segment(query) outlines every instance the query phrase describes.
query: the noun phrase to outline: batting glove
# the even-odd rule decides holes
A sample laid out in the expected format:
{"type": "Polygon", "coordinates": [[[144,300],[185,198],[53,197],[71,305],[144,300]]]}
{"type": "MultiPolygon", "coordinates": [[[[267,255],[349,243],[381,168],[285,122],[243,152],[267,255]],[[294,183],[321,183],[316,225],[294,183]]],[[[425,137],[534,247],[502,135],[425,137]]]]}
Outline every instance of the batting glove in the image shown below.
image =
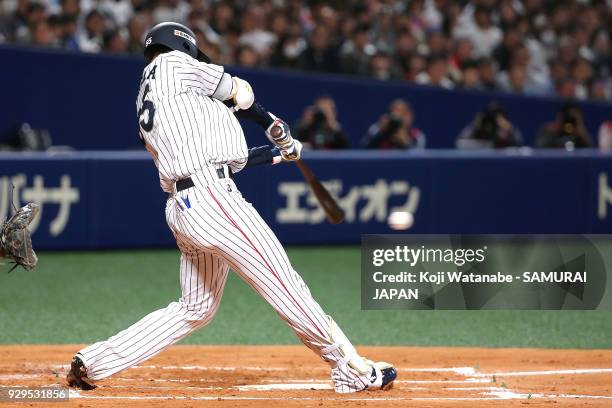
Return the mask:
{"type": "Polygon", "coordinates": [[[274,116],[273,114],[269,113],[269,114],[274,120],[270,126],[266,129],[265,133],[267,137],[274,145],[280,149],[288,149],[293,141],[290,130],[288,124],[281,119],[274,116]]]}
{"type": "Polygon", "coordinates": [[[292,138],[292,143],[288,148],[284,149],[279,149],[282,157],[283,161],[296,161],[300,159],[303,146],[301,142],[292,138]]]}

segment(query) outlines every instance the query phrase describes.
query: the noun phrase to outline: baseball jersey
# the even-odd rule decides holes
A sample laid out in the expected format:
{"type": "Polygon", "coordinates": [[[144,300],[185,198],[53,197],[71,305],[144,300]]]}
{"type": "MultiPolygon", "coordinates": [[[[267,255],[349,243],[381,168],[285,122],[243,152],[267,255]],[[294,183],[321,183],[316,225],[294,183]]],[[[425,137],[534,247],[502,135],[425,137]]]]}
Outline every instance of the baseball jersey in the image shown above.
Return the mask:
{"type": "Polygon", "coordinates": [[[137,100],[137,109],[141,139],[153,157],[159,173],[161,186],[164,191],[171,193],[175,182],[180,179],[188,177],[206,166],[228,164],[235,173],[243,168],[248,159],[248,151],[243,131],[233,112],[221,101],[213,97],[224,75],[224,68],[218,65],[203,63],[180,51],[173,51],[158,55],[151,63],[144,68],[137,100]]]}

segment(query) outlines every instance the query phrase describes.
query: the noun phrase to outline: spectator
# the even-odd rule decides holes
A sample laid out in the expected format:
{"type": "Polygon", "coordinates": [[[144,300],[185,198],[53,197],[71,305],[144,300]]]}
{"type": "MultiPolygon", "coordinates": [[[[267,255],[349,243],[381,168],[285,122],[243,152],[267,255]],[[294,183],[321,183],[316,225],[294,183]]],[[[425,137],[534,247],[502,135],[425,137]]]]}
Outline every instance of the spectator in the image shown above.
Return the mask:
{"type": "Polygon", "coordinates": [[[125,53],[127,50],[127,45],[125,40],[121,34],[120,30],[110,30],[105,33],[103,37],[103,48],[105,52],[115,54],[125,53]]]}
{"type": "Polygon", "coordinates": [[[337,57],[337,52],[330,43],[330,34],[328,29],[322,25],[318,25],[312,32],[310,38],[310,44],[300,56],[300,67],[307,70],[326,72],[337,72],[339,67],[337,57]]]}
{"type": "Polygon", "coordinates": [[[453,82],[447,77],[448,71],[447,58],[443,55],[433,55],[428,58],[426,71],[422,72],[416,76],[416,83],[438,86],[448,89],[454,88],[453,82]]]}
{"type": "Polygon", "coordinates": [[[75,51],[80,51],[80,48],[77,30],[78,30],[78,26],[77,22],[76,15],[68,14],[63,14],[58,17],[60,18],[61,30],[59,38],[61,46],[64,48],[75,51]]]}
{"type": "Polygon", "coordinates": [[[408,72],[410,64],[410,59],[416,50],[417,42],[410,32],[406,30],[402,30],[397,33],[395,40],[394,49],[394,56],[397,64],[404,72],[408,72]]]}
{"type": "Polygon", "coordinates": [[[478,64],[479,70],[479,77],[480,85],[481,89],[488,90],[492,90],[496,89],[497,85],[495,77],[495,73],[496,69],[493,60],[485,58],[479,60],[478,64]]]}
{"type": "Polygon", "coordinates": [[[57,40],[55,32],[48,21],[44,20],[35,25],[32,29],[32,44],[36,46],[47,47],[53,47],[57,45],[57,40]]]}
{"type": "Polygon", "coordinates": [[[212,13],[211,26],[218,34],[223,35],[227,34],[233,29],[236,24],[235,23],[236,14],[233,7],[227,2],[217,2],[212,5],[212,13]]]}
{"type": "Polygon", "coordinates": [[[575,97],[576,93],[576,83],[573,78],[567,76],[560,79],[556,82],[556,94],[561,97],[565,99],[570,99],[575,97]]]}
{"type": "Polygon", "coordinates": [[[62,14],[73,16],[75,17],[79,15],[81,11],[80,3],[79,0],[61,0],[60,2],[62,14]]]}
{"type": "Polygon", "coordinates": [[[155,24],[167,21],[185,22],[188,12],[189,7],[186,2],[178,0],[158,0],[152,14],[153,20],[155,24]]]}
{"type": "Polygon", "coordinates": [[[450,73],[452,78],[458,82],[461,82],[462,70],[464,69],[467,62],[474,62],[473,53],[473,48],[470,40],[466,38],[462,38],[455,41],[454,46],[453,52],[449,60],[449,67],[450,73]]]}
{"type": "Polygon", "coordinates": [[[346,41],[342,46],[340,51],[341,55],[341,70],[346,73],[364,75],[368,72],[369,62],[371,57],[375,52],[375,47],[370,43],[369,36],[369,26],[365,25],[360,25],[355,28],[350,41],[346,41]]]}
{"type": "Polygon", "coordinates": [[[271,47],[276,43],[277,39],[274,34],[264,29],[263,18],[260,8],[254,7],[250,7],[242,14],[240,21],[240,26],[242,30],[242,33],[239,38],[239,44],[249,46],[261,56],[265,58],[271,53],[271,47]]]}
{"type": "Polygon", "coordinates": [[[593,144],[590,136],[584,125],[580,106],[575,102],[567,102],[558,114],[554,122],[551,122],[542,126],[537,135],[536,142],[536,147],[543,148],[563,148],[567,150],[573,150],[576,148],[583,148],[592,147],[593,144]]]}
{"type": "Polygon", "coordinates": [[[612,150],[612,120],[607,120],[601,123],[598,133],[599,148],[602,150],[612,150]]]}
{"type": "Polygon", "coordinates": [[[136,54],[142,54],[144,47],[143,48],[144,37],[146,33],[147,23],[146,18],[142,15],[136,15],[130,19],[127,26],[128,32],[127,49],[129,53],[136,54]]]}
{"type": "Polygon", "coordinates": [[[521,133],[510,121],[504,109],[500,104],[493,102],[484,111],[477,114],[473,121],[462,130],[457,140],[456,146],[461,149],[483,149],[517,147],[522,145],[523,141],[521,133]]]}
{"type": "Polygon", "coordinates": [[[103,35],[106,29],[104,16],[98,10],[93,10],[88,13],[85,19],[85,29],[79,39],[79,45],[81,50],[88,52],[98,52],[102,50],[103,46],[103,35]]]}
{"type": "Polygon", "coordinates": [[[425,134],[419,129],[413,126],[414,120],[414,114],[409,103],[401,99],[395,99],[389,106],[388,112],[382,115],[377,122],[371,125],[366,136],[362,141],[362,146],[369,149],[421,149],[425,148],[426,142],[425,134]]]}
{"type": "Polygon", "coordinates": [[[224,64],[225,56],[221,52],[221,50],[219,46],[219,42],[212,42],[218,40],[218,38],[216,35],[204,34],[206,33],[197,27],[194,31],[198,44],[201,44],[200,49],[205,49],[207,55],[211,60],[218,64],[224,64]]]}
{"type": "Polygon", "coordinates": [[[477,61],[467,61],[463,63],[463,68],[459,82],[460,87],[466,89],[477,89],[481,88],[481,85],[479,77],[479,69],[477,61]]]}
{"type": "Polygon", "coordinates": [[[236,60],[240,65],[248,67],[253,67],[258,65],[260,61],[259,55],[256,50],[251,47],[247,45],[242,45],[244,46],[239,47],[237,51],[237,56],[236,60]]]}
{"type": "Polygon", "coordinates": [[[576,93],[576,97],[579,99],[585,99],[588,97],[590,88],[593,78],[593,70],[591,65],[586,59],[582,58],[578,58],[574,63],[572,67],[572,75],[576,82],[577,86],[576,93]]]}
{"type": "Polygon", "coordinates": [[[474,11],[472,19],[466,19],[463,25],[459,26],[455,32],[455,36],[469,38],[474,46],[474,51],[476,56],[484,57],[490,55],[494,48],[498,45],[502,38],[502,33],[499,27],[493,26],[491,20],[491,11],[487,6],[479,5],[474,11]]]}
{"type": "Polygon", "coordinates": [[[446,38],[441,31],[431,31],[427,36],[426,42],[427,46],[427,53],[430,55],[434,54],[443,55],[447,54],[449,51],[448,46],[448,42],[446,38]]]}
{"type": "MultiPolygon", "coordinates": [[[[274,50],[270,58],[270,65],[275,66],[289,68],[298,68],[306,63],[302,60],[307,45],[306,41],[300,36],[296,34],[290,33],[280,39],[280,40],[276,45],[274,50]]],[[[321,60],[314,58],[319,62],[321,60]]],[[[312,68],[313,71],[318,69],[312,68]]]]}
{"type": "Polygon", "coordinates": [[[341,126],[337,119],[336,108],[334,100],[328,96],[320,96],[315,100],[314,104],[305,110],[301,121],[297,127],[297,137],[306,147],[314,149],[341,149],[349,147],[348,140],[341,130],[341,126]]]}
{"type": "Polygon", "coordinates": [[[102,13],[106,15],[116,24],[117,28],[122,28],[127,26],[128,22],[133,15],[133,8],[132,4],[130,0],[98,0],[98,5],[102,13]]]}
{"type": "Polygon", "coordinates": [[[493,55],[498,64],[500,70],[509,70],[514,50],[521,44],[521,39],[520,32],[514,27],[509,27],[504,33],[502,42],[497,46],[493,52],[493,55]]]}
{"type": "MultiPolygon", "coordinates": [[[[34,31],[38,28],[40,24],[45,23],[46,25],[46,9],[42,4],[35,2],[30,2],[27,6],[24,20],[16,24],[15,41],[21,43],[30,43],[44,46],[44,44],[39,41],[35,41],[34,36],[34,31]]],[[[40,27],[42,32],[49,27],[45,25],[40,27]]],[[[48,45],[52,45],[50,41],[48,45]]]]}
{"type": "Polygon", "coordinates": [[[398,79],[399,75],[397,71],[393,65],[392,61],[389,55],[379,52],[372,57],[370,61],[369,68],[369,76],[379,80],[383,80],[398,79]]]}
{"type": "Polygon", "coordinates": [[[527,72],[524,66],[520,64],[513,64],[507,72],[502,73],[498,81],[498,86],[503,90],[511,93],[526,94],[529,92],[526,84],[527,78],[527,72]]]}
{"type": "Polygon", "coordinates": [[[608,101],[612,100],[612,79],[606,79],[602,78],[594,81],[591,87],[591,97],[596,100],[604,101],[608,101]]]}
{"type": "Polygon", "coordinates": [[[410,57],[408,70],[405,75],[406,79],[412,82],[416,82],[418,75],[424,72],[427,67],[427,61],[423,55],[416,53],[410,57]]]}

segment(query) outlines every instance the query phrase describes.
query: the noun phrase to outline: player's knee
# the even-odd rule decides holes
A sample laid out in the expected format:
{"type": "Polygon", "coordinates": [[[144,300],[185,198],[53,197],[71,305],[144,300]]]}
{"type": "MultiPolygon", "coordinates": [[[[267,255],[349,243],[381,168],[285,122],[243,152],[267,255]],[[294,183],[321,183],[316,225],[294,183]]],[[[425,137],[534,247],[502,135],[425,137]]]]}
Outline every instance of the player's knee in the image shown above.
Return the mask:
{"type": "Polygon", "coordinates": [[[219,306],[219,302],[207,302],[193,303],[189,304],[181,302],[182,306],[183,312],[187,321],[202,323],[204,324],[210,322],[213,318],[217,311],[219,306]]]}

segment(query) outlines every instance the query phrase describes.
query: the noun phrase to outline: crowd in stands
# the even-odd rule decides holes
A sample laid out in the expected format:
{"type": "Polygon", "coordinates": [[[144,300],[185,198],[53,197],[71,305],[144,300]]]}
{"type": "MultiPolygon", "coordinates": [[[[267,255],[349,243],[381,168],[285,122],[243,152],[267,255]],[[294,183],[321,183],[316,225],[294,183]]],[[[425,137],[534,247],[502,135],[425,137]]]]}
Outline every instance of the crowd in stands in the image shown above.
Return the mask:
{"type": "MultiPolygon", "coordinates": [[[[365,76],[383,80],[401,80],[451,89],[498,90],[521,94],[547,95],[579,99],[612,100],[610,28],[612,24],[612,7],[609,0],[361,0],[313,0],[309,1],[279,0],[3,0],[0,4],[0,42],[92,52],[141,54],[145,32],[154,24],[163,21],[175,21],[187,24],[196,33],[204,51],[217,63],[264,67],[273,67],[365,76]]],[[[419,145],[419,136],[409,135],[407,143],[419,145]]],[[[310,120],[321,119],[315,112],[310,112],[310,120]]],[[[399,112],[410,108],[395,106],[399,112]]],[[[378,143],[374,137],[369,143],[378,143]]]]}

